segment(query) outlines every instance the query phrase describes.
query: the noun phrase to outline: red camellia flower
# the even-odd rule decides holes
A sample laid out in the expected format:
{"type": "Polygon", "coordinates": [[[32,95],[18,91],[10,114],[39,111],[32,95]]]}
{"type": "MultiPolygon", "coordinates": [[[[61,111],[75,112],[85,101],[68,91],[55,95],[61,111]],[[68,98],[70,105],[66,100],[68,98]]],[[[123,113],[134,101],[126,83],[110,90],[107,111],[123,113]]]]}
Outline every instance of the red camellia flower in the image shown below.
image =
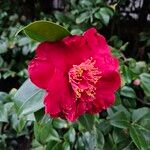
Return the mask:
{"type": "Polygon", "coordinates": [[[44,42],[39,45],[36,50],[36,55],[34,59],[30,62],[28,70],[31,81],[40,88],[45,89],[47,92],[44,102],[45,106],[45,112],[49,114],[52,117],[60,117],[66,119],[70,121],[74,121],[80,116],[85,113],[93,114],[98,113],[103,110],[109,107],[114,103],[116,90],[120,87],[120,75],[118,72],[118,60],[112,56],[109,48],[104,37],[97,33],[96,29],[92,28],[88,30],[81,36],[76,35],[72,36],[68,36],[61,40],[56,42],[44,42]]]}

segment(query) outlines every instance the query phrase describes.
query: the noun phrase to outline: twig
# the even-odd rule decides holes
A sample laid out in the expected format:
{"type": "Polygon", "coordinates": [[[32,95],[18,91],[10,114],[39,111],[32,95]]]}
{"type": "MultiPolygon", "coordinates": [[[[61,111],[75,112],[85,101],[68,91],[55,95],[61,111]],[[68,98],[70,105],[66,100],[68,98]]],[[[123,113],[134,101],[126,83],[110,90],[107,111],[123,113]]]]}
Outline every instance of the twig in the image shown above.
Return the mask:
{"type": "Polygon", "coordinates": [[[146,106],[150,107],[150,103],[146,102],[139,98],[137,98],[137,102],[138,101],[145,105],[146,106]]]}

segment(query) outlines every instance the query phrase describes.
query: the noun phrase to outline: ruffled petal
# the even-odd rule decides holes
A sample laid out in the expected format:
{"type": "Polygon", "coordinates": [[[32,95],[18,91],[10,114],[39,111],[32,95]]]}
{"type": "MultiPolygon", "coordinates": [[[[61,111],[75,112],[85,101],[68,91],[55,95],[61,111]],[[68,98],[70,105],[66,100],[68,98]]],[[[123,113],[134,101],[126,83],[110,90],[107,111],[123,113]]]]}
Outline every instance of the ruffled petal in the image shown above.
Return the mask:
{"type": "Polygon", "coordinates": [[[48,96],[46,97],[44,102],[45,106],[45,109],[46,113],[47,113],[54,117],[55,116],[63,118],[65,118],[71,121],[74,120],[76,108],[75,98],[72,90],[70,87],[68,80],[68,78],[65,74],[65,73],[60,70],[56,68],[55,69],[54,73],[49,82],[48,88],[47,93],[48,91],[48,96]],[[56,107],[56,111],[55,109],[56,107]]]}
{"type": "Polygon", "coordinates": [[[94,28],[92,28],[88,29],[86,32],[85,31],[83,35],[86,42],[86,43],[90,49],[94,52],[94,54],[98,55],[100,58],[100,54],[106,54],[110,53],[110,50],[108,45],[104,37],[105,36],[103,36],[97,32],[98,31],[94,28]]]}
{"type": "Polygon", "coordinates": [[[53,117],[54,117],[58,116],[61,111],[61,109],[60,104],[61,104],[58,97],[58,94],[56,94],[48,93],[46,97],[45,98],[44,102],[45,106],[45,111],[48,115],[49,114],[53,117]]]}
{"type": "Polygon", "coordinates": [[[120,87],[121,81],[120,74],[117,72],[107,72],[109,73],[105,74],[105,76],[102,76],[97,85],[97,91],[102,91],[111,92],[115,92],[120,87]]]}
{"type": "Polygon", "coordinates": [[[90,105],[89,109],[88,108],[87,113],[92,114],[100,113],[101,111],[106,109],[113,105],[115,101],[115,95],[112,93],[103,92],[99,92],[98,96],[96,98],[91,104],[90,103],[87,105],[90,105]]]}
{"type": "Polygon", "coordinates": [[[97,64],[96,64],[99,69],[101,72],[101,78],[98,83],[97,86],[97,90],[99,90],[109,92],[114,92],[120,87],[121,81],[121,77],[118,71],[119,69],[119,63],[117,59],[112,56],[106,55],[102,55],[102,57],[99,57],[97,60],[97,64]]]}
{"type": "Polygon", "coordinates": [[[47,89],[49,83],[49,79],[50,80],[52,75],[53,75],[54,70],[54,66],[52,65],[48,59],[46,54],[47,52],[47,50],[44,43],[43,43],[39,45],[36,50],[36,57],[31,61],[30,62],[28,66],[28,68],[29,76],[32,82],[39,87],[45,89],[47,89]]]}
{"type": "Polygon", "coordinates": [[[87,109],[86,102],[81,101],[77,103],[76,114],[76,118],[80,117],[81,115],[85,113],[87,109]]]}
{"type": "Polygon", "coordinates": [[[99,93],[97,93],[97,96],[95,101],[93,102],[95,106],[97,106],[100,110],[109,108],[110,106],[114,104],[115,100],[115,96],[114,93],[110,93],[103,91],[99,91],[99,93]]]}

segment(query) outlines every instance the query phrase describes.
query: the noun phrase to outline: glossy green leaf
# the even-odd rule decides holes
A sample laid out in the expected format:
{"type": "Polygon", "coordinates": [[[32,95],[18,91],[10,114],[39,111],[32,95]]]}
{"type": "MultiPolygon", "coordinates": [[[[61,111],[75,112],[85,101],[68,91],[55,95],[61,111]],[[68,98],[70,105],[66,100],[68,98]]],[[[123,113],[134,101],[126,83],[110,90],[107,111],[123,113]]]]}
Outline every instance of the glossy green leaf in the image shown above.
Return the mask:
{"type": "Polygon", "coordinates": [[[71,143],[73,143],[75,141],[76,137],[76,133],[73,127],[72,126],[64,136],[65,139],[71,143]]]}
{"type": "Polygon", "coordinates": [[[122,111],[120,112],[118,112],[114,114],[111,116],[109,117],[111,118],[107,118],[110,120],[110,124],[116,127],[124,129],[128,128],[130,125],[130,121],[126,114],[122,111]]]}
{"type": "Polygon", "coordinates": [[[81,128],[81,129],[89,131],[92,130],[92,129],[94,125],[94,119],[95,121],[94,115],[84,114],[86,115],[82,115],[78,120],[79,125],[81,128]]]}
{"type": "Polygon", "coordinates": [[[89,132],[85,132],[84,134],[83,132],[83,139],[82,137],[85,147],[86,150],[94,150],[96,146],[96,137],[94,133],[89,132]]]}
{"type": "Polygon", "coordinates": [[[4,43],[0,43],[0,54],[6,53],[8,49],[8,43],[6,42],[2,42],[4,43]]]}
{"type": "Polygon", "coordinates": [[[114,128],[112,135],[115,143],[117,144],[121,142],[125,142],[128,138],[129,140],[129,134],[127,130],[123,130],[118,128],[114,128]]]}
{"type": "Polygon", "coordinates": [[[104,150],[117,150],[117,147],[114,141],[112,136],[111,135],[110,133],[108,136],[107,135],[105,141],[106,141],[104,146],[104,150]]]}
{"type": "Polygon", "coordinates": [[[101,9],[100,7],[100,10],[94,14],[97,19],[100,19],[106,26],[108,24],[110,19],[113,15],[113,14],[112,10],[106,7],[102,7],[101,9]]]}
{"type": "MultiPolygon", "coordinates": [[[[146,129],[150,131],[150,116],[149,118],[150,114],[148,113],[147,115],[142,118],[139,122],[140,126],[141,126],[146,129]]],[[[149,137],[149,139],[150,139],[150,138],[149,137]]]]}
{"type": "Polygon", "coordinates": [[[76,23],[78,24],[82,23],[88,19],[90,18],[90,13],[88,12],[84,12],[80,14],[79,17],[76,18],[76,23]]]}
{"type": "Polygon", "coordinates": [[[136,94],[134,90],[133,89],[133,88],[126,86],[124,86],[121,90],[120,94],[123,96],[130,98],[136,98],[136,94]]]}
{"type": "Polygon", "coordinates": [[[18,118],[17,114],[13,114],[11,118],[11,123],[14,130],[16,130],[17,133],[21,133],[21,132],[23,129],[26,123],[26,119],[24,117],[18,118]]]}
{"type": "Polygon", "coordinates": [[[125,107],[128,108],[133,108],[131,109],[136,108],[137,105],[136,100],[137,99],[129,98],[122,98],[122,102],[125,107]]]}
{"type": "Polygon", "coordinates": [[[104,137],[102,133],[99,129],[96,128],[95,132],[96,136],[96,141],[97,139],[96,144],[96,150],[100,150],[104,148],[104,144],[105,140],[104,142],[104,137]]]}
{"type": "Polygon", "coordinates": [[[137,74],[141,74],[147,70],[147,66],[146,62],[142,61],[138,61],[137,63],[136,61],[136,64],[134,68],[131,69],[137,74]]]}
{"type": "Polygon", "coordinates": [[[22,38],[18,40],[18,44],[19,46],[23,46],[30,43],[31,41],[29,38],[25,37],[22,38]]]}
{"type": "Polygon", "coordinates": [[[99,129],[97,130],[99,130],[105,135],[109,133],[111,131],[112,127],[109,121],[104,119],[100,119],[99,123],[95,126],[99,129]]]}
{"type": "Polygon", "coordinates": [[[3,58],[0,56],[0,66],[1,68],[4,62],[3,58]]]}
{"type": "Polygon", "coordinates": [[[47,117],[43,117],[43,119],[39,122],[35,122],[34,125],[34,131],[35,137],[37,141],[43,144],[48,143],[50,141],[60,141],[59,136],[56,130],[54,128],[53,130],[52,123],[51,119],[47,117]]]}
{"type": "Polygon", "coordinates": [[[129,42],[127,42],[119,48],[121,49],[119,50],[125,51],[126,49],[129,44],[129,42]]]}
{"type": "Polygon", "coordinates": [[[83,140],[83,141],[85,145],[85,149],[88,150],[99,150],[103,149],[104,145],[104,137],[100,130],[96,128],[93,128],[95,129],[91,132],[87,132],[83,133],[83,138],[82,136],[83,140]]]}
{"type": "Polygon", "coordinates": [[[140,108],[133,111],[132,116],[132,121],[134,122],[138,122],[141,118],[143,120],[146,115],[150,115],[150,109],[145,107],[141,108],[140,108]]]}
{"type": "Polygon", "coordinates": [[[141,82],[141,86],[144,92],[147,96],[150,96],[150,74],[148,73],[142,73],[140,76],[141,82]]]}
{"type": "Polygon", "coordinates": [[[125,146],[122,150],[132,150],[136,149],[136,148],[133,142],[130,142],[129,144],[125,146]]]}
{"type": "Polygon", "coordinates": [[[30,37],[30,38],[39,42],[47,41],[52,42],[54,42],[60,40],[69,35],[70,35],[69,31],[63,27],[52,22],[48,21],[40,20],[42,21],[36,21],[28,25],[22,29],[18,31],[16,35],[20,32],[23,31],[24,31],[26,35],[30,37]]]}
{"type": "Polygon", "coordinates": [[[0,122],[8,122],[8,113],[6,107],[4,107],[4,106],[1,102],[0,104],[0,122]]]}
{"type": "Polygon", "coordinates": [[[46,146],[46,150],[61,150],[62,148],[61,143],[56,141],[50,141],[46,146]]]}
{"type": "Polygon", "coordinates": [[[40,122],[43,118],[44,116],[45,118],[45,111],[43,107],[42,109],[40,109],[34,113],[35,118],[36,122],[40,122]]]}
{"type": "Polygon", "coordinates": [[[43,99],[45,94],[45,91],[36,87],[29,79],[24,82],[24,83],[19,89],[16,93],[14,97],[14,101],[18,110],[18,114],[21,115],[26,115],[34,112],[42,108],[43,107],[44,107],[43,103],[43,99]]]}
{"type": "Polygon", "coordinates": [[[58,129],[67,128],[68,126],[67,122],[65,120],[58,118],[54,119],[53,120],[53,126],[58,129]]]}
{"type": "Polygon", "coordinates": [[[51,128],[50,128],[49,132],[49,136],[47,140],[48,141],[54,140],[55,141],[59,141],[60,142],[61,141],[58,133],[55,129],[51,128]]]}
{"type": "Polygon", "coordinates": [[[132,82],[132,81],[136,76],[134,72],[132,72],[132,70],[128,67],[126,65],[122,65],[121,68],[123,78],[126,84],[127,83],[128,84],[132,82]]]}
{"type": "Polygon", "coordinates": [[[73,29],[71,32],[72,35],[79,35],[83,33],[84,32],[80,29],[73,29]]]}
{"type": "Polygon", "coordinates": [[[83,140],[80,135],[79,137],[78,135],[75,146],[76,150],[80,149],[81,150],[85,150],[85,146],[84,145],[83,140]]]}
{"type": "Polygon", "coordinates": [[[70,149],[70,144],[68,142],[64,142],[62,146],[62,149],[65,150],[70,150],[71,148],[70,149]]]}
{"type": "Polygon", "coordinates": [[[149,148],[148,149],[148,144],[143,136],[138,128],[134,126],[131,126],[130,129],[130,135],[133,141],[139,150],[148,150],[149,148]]]}

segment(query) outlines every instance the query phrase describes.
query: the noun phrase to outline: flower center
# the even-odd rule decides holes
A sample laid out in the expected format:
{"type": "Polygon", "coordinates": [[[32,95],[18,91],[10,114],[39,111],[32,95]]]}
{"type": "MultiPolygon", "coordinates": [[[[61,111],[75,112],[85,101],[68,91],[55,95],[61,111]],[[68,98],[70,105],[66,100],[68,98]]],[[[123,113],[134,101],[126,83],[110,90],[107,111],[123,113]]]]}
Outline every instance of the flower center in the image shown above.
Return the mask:
{"type": "Polygon", "coordinates": [[[73,65],[73,66],[69,71],[69,81],[71,84],[73,91],[75,92],[76,100],[79,99],[83,100],[84,101],[93,101],[95,99],[96,91],[96,84],[101,77],[99,69],[94,66],[96,62],[93,58],[91,58],[87,60],[79,65],[73,65]]]}

